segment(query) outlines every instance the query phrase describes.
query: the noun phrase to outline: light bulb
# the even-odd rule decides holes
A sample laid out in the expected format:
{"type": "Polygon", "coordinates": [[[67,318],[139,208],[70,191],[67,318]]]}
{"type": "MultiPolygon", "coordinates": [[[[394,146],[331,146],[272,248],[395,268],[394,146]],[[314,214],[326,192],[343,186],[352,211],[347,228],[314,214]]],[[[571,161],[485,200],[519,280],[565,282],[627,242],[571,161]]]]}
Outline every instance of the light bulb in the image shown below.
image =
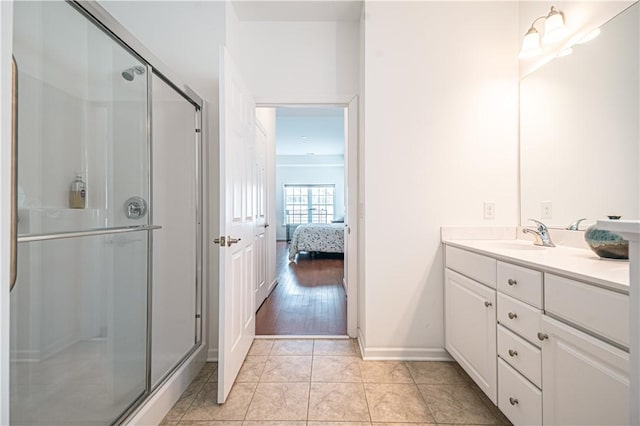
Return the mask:
{"type": "Polygon", "coordinates": [[[542,40],[544,44],[551,44],[556,42],[560,40],[566,36],[568,32],[567,28],[565,26],[564,17],[562,13],[558,11],[553,5],[550,11],[545,20],[544,25],[544,36],[542,40]]]}
{"type": "Polygon", "coordinates": [[[540,45],[540,36],[537,30],[533,27],[531,27],[526,34],[523,40],[521,51],[519,55],[520,58],[528,58],[539,54],[541,50],[540,45]]]}

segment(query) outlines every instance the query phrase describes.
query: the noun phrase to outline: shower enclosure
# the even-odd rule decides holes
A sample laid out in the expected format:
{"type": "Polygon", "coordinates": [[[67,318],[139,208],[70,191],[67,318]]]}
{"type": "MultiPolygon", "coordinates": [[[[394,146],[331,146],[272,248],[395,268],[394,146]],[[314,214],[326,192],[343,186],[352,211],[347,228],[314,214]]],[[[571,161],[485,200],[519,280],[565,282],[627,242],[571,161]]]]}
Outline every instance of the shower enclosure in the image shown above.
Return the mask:
{"type": "Polygon", "coordinates": [[[14,169],[16,248],[15,279],[11,292],[10,381],[10,424],[84,425],[120,423],[201,344],[201,210],[200,127],[202,100],[190,89],[169,76],[169,72],[95,2],[21,1],[14,3],[14,82],[17,165],[14,169]]]}

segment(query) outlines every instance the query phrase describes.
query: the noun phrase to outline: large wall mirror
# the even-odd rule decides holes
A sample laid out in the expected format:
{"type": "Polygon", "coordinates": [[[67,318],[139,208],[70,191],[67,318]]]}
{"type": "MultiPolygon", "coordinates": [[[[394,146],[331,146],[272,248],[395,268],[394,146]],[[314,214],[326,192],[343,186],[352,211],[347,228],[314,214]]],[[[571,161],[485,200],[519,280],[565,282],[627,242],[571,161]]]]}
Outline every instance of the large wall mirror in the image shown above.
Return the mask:
{"type": "Polygon", "coordinates": [[[626,219],[640,219],[640,118],[639,99],[640,95],[639,72],[639,4],[635,3],[601,27],[601,34],[590,42],[573,46],[573,54],[555,59],[523,78],[520,87],[521,224],[526,224],[529,218],[540,219],[550,227],[565,228],[577,219],[588,218],[580,227],[580,231],[591,223],[610,215],[619,215],[626,219]]]}

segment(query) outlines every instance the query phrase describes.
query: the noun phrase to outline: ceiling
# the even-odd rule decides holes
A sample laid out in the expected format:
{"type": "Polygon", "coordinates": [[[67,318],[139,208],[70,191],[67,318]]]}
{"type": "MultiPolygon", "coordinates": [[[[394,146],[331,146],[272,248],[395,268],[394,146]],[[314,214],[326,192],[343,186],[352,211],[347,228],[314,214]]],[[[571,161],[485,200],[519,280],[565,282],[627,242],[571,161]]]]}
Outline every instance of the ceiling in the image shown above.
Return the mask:
{"type": "Polygon", "coordinates": [[[244,21],[359,21],[361,17],[363,1],[339,0],[297,0],[281,1],[259,0],[233,0],[233,5],[239,20],[244,21]]]}
{"type": "Polygon", "coordinates": [[[289,155],[344,155],[344,108],[338,107],[277,107],[276,112],[276,155],[280,156],[289,155]]]}

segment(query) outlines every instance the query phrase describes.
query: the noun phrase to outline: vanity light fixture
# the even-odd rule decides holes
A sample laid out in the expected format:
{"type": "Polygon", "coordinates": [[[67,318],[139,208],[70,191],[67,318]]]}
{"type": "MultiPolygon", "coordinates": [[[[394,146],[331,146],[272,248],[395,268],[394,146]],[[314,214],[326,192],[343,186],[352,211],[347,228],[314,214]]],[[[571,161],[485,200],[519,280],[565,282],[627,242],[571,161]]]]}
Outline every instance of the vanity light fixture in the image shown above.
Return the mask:
{"type": "Polygon", "coordinates": [[[565,25],[564,17],[563,13],[558,11],[553,5],[550,11],[545,20],[544,25],[544,29],[543,44],[551,44],[559,41],[567,35],[568,31],[565,25]]]}
{"type": "Polygon", "coordinates": [[[564,49],[557,54],[557,57],[562,57],[570,55],[572,52],[573,54],[573,49],[570,47],[568,47],[564,49]]]}
{"type": "Polygon", "coordinates": [[[574,43],[579,44],[580,44],[588,42],[594,39],[599,35],[601,31],[600,28],[595,28],[595,29],[587,33],[581,38],[574,43]]]}
{"type": "Polygon", "coordinates": [[[542,44],[551,44],[560,40],[566,36],[568,31],[565,25],[564,16],[563,12],[557,10],[555,6],[551,6],[551,9],[547,15],[538,17],[532,22],[531,26],[525,35],[523,41],[521,51],[519,55],[520,58],[527,58],[535,56],[542,52],[540,32],[535,26],[539,20],[544,20],[544,30],[542,40],[542,44]]]}

